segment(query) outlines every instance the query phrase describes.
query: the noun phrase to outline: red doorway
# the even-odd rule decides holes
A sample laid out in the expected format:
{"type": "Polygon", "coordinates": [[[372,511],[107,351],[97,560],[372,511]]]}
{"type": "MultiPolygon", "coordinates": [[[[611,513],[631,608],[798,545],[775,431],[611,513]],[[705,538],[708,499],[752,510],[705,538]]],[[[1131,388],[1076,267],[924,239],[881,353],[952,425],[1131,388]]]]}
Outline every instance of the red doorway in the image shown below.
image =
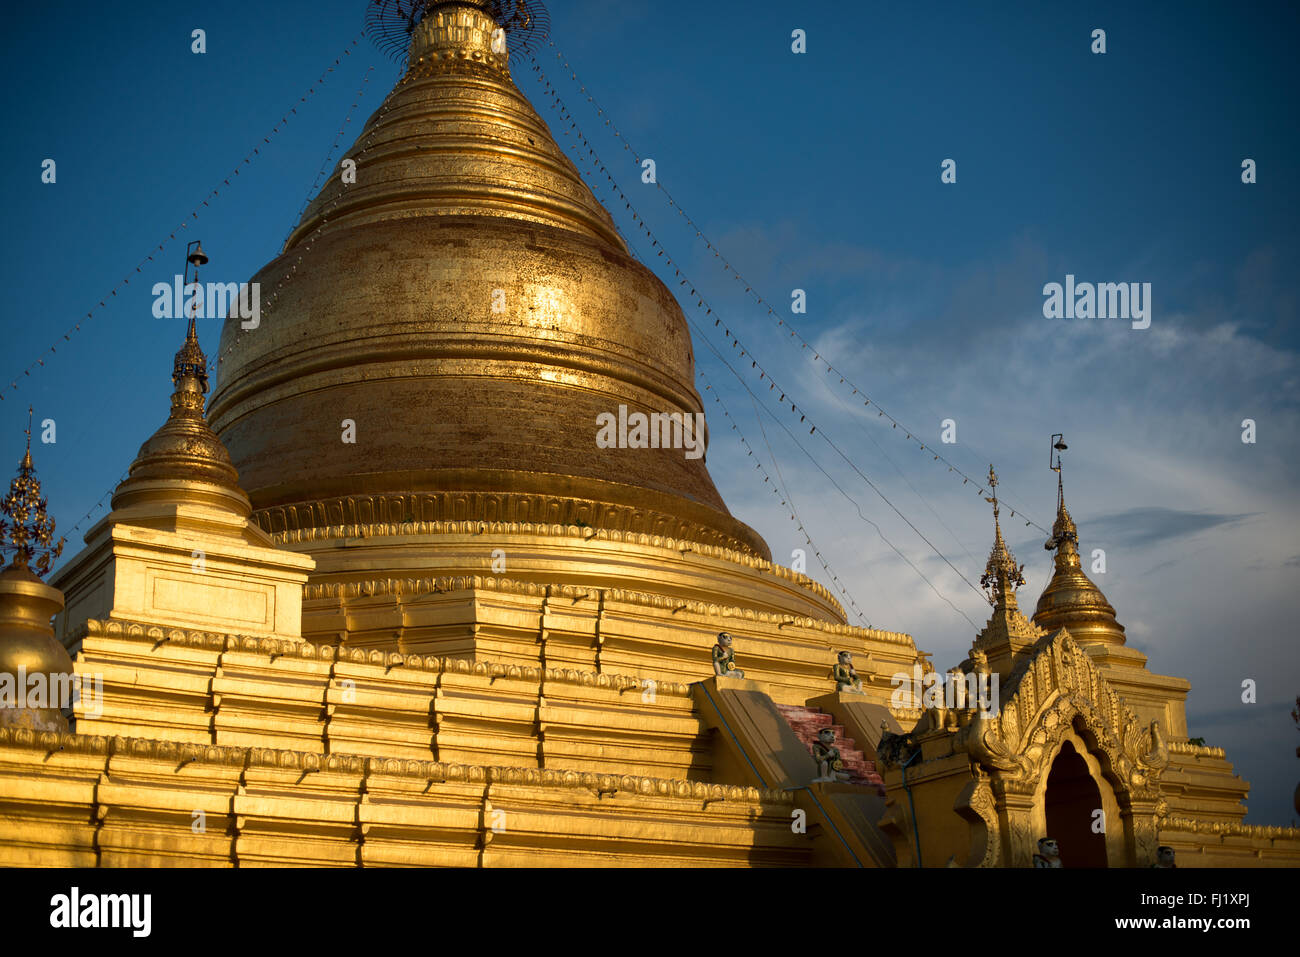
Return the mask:
{"type": "Polygon", "coordinates": [[[1058,841],[1062,865],[1067,868],[1103,868],[1108,866],[1104,833],[1094,833],[1094,821],[1098,820],[1102,805],[1100,791],[1091,776],[1083,758],[1067,740],[1053,763],[1048,776],[1045,800],[1047,835],[1058,841]]]}

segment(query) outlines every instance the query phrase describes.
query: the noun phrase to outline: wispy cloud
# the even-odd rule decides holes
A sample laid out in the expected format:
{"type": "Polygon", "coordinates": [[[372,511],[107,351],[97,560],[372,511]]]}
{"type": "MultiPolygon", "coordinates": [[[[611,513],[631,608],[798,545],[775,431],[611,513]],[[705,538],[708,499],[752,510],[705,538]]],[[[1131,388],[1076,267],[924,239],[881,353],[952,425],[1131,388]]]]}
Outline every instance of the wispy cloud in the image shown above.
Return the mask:
{"type": "Polygon", "coordinates": [[[1224,514],[1207,513],[1152,506],[1128,509],[1122,512],[1088,519],[1087,526],[1091,538],[1125,546],[1147,546],[1195,534],[1218,526],[1234,524],[1254,516],[1258,513],[1224,514]]]}

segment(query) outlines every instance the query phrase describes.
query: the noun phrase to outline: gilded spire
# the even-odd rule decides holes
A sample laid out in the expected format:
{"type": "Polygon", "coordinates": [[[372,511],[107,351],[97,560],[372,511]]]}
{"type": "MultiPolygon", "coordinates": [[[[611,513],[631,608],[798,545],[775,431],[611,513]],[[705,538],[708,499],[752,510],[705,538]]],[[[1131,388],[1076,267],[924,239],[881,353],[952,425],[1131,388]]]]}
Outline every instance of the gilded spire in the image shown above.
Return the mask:
{"type": "Polygon", "coordinates": [[[200,346],[197,335],[195,318],[190,316],[186,338],[180,350],[175,354],[172,379],[174,387],[179,390],[187,380],[194,379],[200,396],[206,395],[208,388],[207,359],[200,346]]]}
{"type": "MultiPolygon", "coordinates": [[[[172,400],[172,416],[178,416],[204,418],[204,397],[208,390],[207,359],[201,348],[197,335],[196,320],[197,299],[192,297],[186,338],[174,358],[172,378],[174,389],[172,400]]],[[[198,285],[198,270],[210,260],[204,252],[200,242],[196,240],[189,245],[186,263],[187,285],[198,285]],[[188,273],[193,269],[192,280],[188,273]]]]}
{"type": "MultiPolygon", "coordinates": [[[[286,241],[282,254],[351,226],[398,222],[404,232],[453,217],[543,225],[575,232],[623,255],[627,250],[612,217],[596,199],[575,166],[509,75],[509,43],[526,41],[541,12],[534,0],[513,0],[508,15],[499,1],[421,3],[417,0],[401,0],[387,9],[419,18],[392,31],[385,22],[375,23],[371,36],[387,33],[407,39],[408,69],[382,110],[371,116],[349,156],[364,153],[363,174],[350,183],[334,175],[324,185],[286,241]]],[[[285,299],[281,295],[278,308],[283,316],[285,299]]]]}
{"type": "MultiPolygon", "coordinates": [[[[127,477],[114,492],[112,507],[116,510],[144,503],[200,504],[232,509],[246,517],[251,510],[247,497],[238,484],[238,474],[224,445],[209,426],[205,416],[205,397],[208,387],[207,359],[199,344],[195,318],[191,314],[184,341],[174,357],[172,372],[173,391],[168,419],[141,447],[127,477]]],[[[197,267],[209,261],[199,244],[194,243],[186,260],[195,269],[193,282],[197,282],[197,267]]]]}
{"type": "Polygon", "coordinates": [[[29,406],[29,422],[26,432],[26,448],[16,476],[11,482],[8,494],[0,503],[0,554],[12,552],[13,558],[9,567],[31,570],[38,576],[46,575],[52,561],[58,558],[65,543],[64,538],[54,543],[55,521],[48,515],[47,500],[40,495],[40,482],[36,478],[31,452],[31,426],[32,410],[29,406]]]}
{"type": "Polygon", "coordinates": [[[1077,528],[1065,504],[1060,466],[1057,462],[1058,490],[1057,514],[1052,529],[1052,536],[1043,546],[1049,550],[1055,549],[1054,574],[1038,601],[1032,620],[1050,632],[1065,626],[1079,644],[1098,643],[1113,645],[1125,643],[1124,627],[1116,620],[1115,611],[1102,592],[1084,573],[1078,549],[1077,528]]]}
{"type": "Polygon", "coordinates": [[[991,464],[988,475],[991,495],[985,499],[992,504],[995,524],[995,541],[988,560],[984,574],[981,579],[981,586],[985,588],[990,604],[997,607],[1001,601],[1011,610],[1017,607],[1015,589],[1025,583],[1022,572],[1024,566],[1017,564],[1001,533],[999,519],[1000,511],[996,490],[998,480],[991,464]]]}
{"type": "Polygon", "coordinates": [[[1057,514],[1052,529],[1052,537],[1043,545],[1047,550],[1056,549],[1056,568],[1081,568],[1077,547],[1077,529],[1064,502],[1062,477],[1058,470],[1058,491],[1057,514]]]}

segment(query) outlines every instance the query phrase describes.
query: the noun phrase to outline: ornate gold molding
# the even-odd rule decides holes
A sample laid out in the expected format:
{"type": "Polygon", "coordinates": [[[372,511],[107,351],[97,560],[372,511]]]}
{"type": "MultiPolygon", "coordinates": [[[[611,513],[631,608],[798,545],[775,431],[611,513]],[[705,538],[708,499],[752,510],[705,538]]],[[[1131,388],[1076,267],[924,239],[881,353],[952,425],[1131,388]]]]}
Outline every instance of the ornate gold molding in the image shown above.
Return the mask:
{"type": "Polygon", "coordinates": [[[435,52],[413,59],[404,79],[408,81],[449,75],[480,76],[498,80],[509,75],[508,67],[503,58],[477,51],[447,51],[435,52]]]}
{"type": "Polygon", "coordinates": [[[969,856],[963,866],[996,867],[1001,864],[1001,833],[996,802],[989,784],[989,778],[981,773],[964,787],[954,804],[954,810],[972,824],[972,844],[969,856]],[[983,840],[983,848],[978,847],[979,840],[983,840]]]}
{"type": "Polygon", "coordinates": [[[752,553],[690,539],[647,533],[565,524],[465,520],[461,521],[415,521],[303,527],[270,532],[265,521],[258,522],[279,545],[347,538],[410,535],[485,535],[493,536],[532,535],[543,537],[566,537],[660,548],[680,552],[686,549],[697,554],[764,571],[816,590],[833,600],[828,590],[810,577],[756,556],[752,553]]]}
{"type": "Polygon", "coordinates": [[[606,601],[615,601],[677,612],[688,611],[705,617],[721,617],[805,628],[830,635],[857,637],[915,648],[910,634],[883,631],[817,619],[776,614],[739,606],[727,606],[681,598],[614,588],[600,589],[517,581],[494,576],[448,576],[416,579],[382,579],[308,584],[304,589],[304,600],[367,597],[377,595],[409,596],[476,589],[491,590],[543,598],[548,594],[575,600],[597,600],[603,590],[606,601]]]}
{"type": "Polygon", "coordinates": [[[252,517],[265,532],[282,542],[307,542],[382,535],[478,533],[479,529],[583,538],[603,537],[608,540],[681,549],[712,550],[716,557],[743,563],[742,558],[771,565],[749,543],[716,528],[654,510],[558,495],[463,491],[354,495],[257,509],[252,517]],[[582,520],[539,523],[526,521],[528,513],[582,520]],[[483,514],[486,519],[455,520],[448,515],[483,514]]]}
{"type": "Polygon", "coordinates": [[[454,9],[433,9],[414,27],[409,53],[408,77],[448,72],[489,75],[498,80],[509,80],[508,57],[504,31],[488,13],[463,7],[454,9]],[[493,45],[494,36],[501,38],[499,48],[493,45]]]}
{"type": "Polygon", "coordinates": [[[598,790],[604,793],[625,792],[639,796],[737,802],[752,805],[771,804],[792,805],[792,793],[769,789],[627,775],[611,775],[561,770],[468,765],[445,762],[338,754],[320,754],[282,749],[191,744],[152,739],[87,735],[0,728],[0,747],[10,746],[50,752],[64,751],[103,756],[107,760],[116,756],[168,762],[192,763],[362,775],[387,774],[436,783],[457,782],[563,788],[571,790],[598,790]]]}
{"type": "Polygon", "coordinates": [[[1160,831],[1174,831],[1220,835],[1224,837],[1240,837],[1266,839],[1300,840],[1300,828],[1277,826],[1252,825],[1234,822],[1205,821],[1182,817],[1166,817],[1159,822],[1160,831]]]}
{"type": "Polygon", "coordinates": [[[1194,745],[1189,742],[1169,742],[1167,746],[1170,754],[1175,754],[1222,759],[1226,759],[1226,752],[1222,747],[1194,745]]]}
{"type": "MultiPolygon", "coordinates": [[[[624,691],[642,687],[646,678],[624,675],[601,674],[570,669],[541,669],[518,665],[461,659],[352,648],[252,636],[168,628],[132,622],[89,620],[77,634],[172,644],[216,651],[240,651],[274,658],[287,656],[311,660],[352,662],[386,668],[403,667],[429,672],[515,679],[534,682],[556,682],[624,691]]],[[[689,684],[655,680],[655,694],[691,698],[689,684]]]]}
{"type": "Polygon", "coordinates": [[[804,587],[840,608],[837,600],[831,592],[811,577],[757,556],[752,553],[690,539],[681,539],[662,535],[574,525],[465,520],[461,521],[432,521],[316,526],[269,532],[265,520],[258,523],[279,546],[328,540],[413,535],[486,535],[492,537],[523,535],[576,538],[586,543],[592,540],[664,549],[680,553],[684,551],[762,571],[804,587]]]}

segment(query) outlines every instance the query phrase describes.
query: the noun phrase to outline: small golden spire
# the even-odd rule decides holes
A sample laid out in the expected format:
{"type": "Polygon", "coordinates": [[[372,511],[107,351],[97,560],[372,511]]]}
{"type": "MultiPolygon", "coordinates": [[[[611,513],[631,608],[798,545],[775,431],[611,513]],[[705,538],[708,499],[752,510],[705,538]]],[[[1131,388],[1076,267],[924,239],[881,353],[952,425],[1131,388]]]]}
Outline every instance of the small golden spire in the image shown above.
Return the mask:
{"type": "Polygon", "coordinates": [[[33,407],[29,404],[29,422],[24,434],[26,438],[26,447],[24,456],[20,464],[20,469],[33,469],[33,464],[31,454],[31,429],[33,417],[33,407]]]}
{"type": "Polygon", "coordinates": [[[36,478],[31,452],[31,425],[33,410],[29,405],[29,423],[26,431],[26,448],[16,476],[11,482],[8,494],[0,503],[0,554],[13,551],[13,559],[8,567],[32,570],[38,577],[48,573],[52,561],[59,557],[65,543],[64,538],[54,543],[55,521],[48,515],[47,502],[40,494],[41,484],[36,478]]]}
{"type": "Polygon", "coordinates": [[[1024,565],[1017,565],[1014,556],[1003,539],[999,521],[1000,511],[996,490],[999,481],[991,464],[989,474],[989,484],[992,495],[985,499],[993,505],[995,528],[995,541],[980,583],[985,588],[990,604],[996,607],[1001,603],[1011,610],[1017,607],[1015,588],[1026,583],[1022,575],[1024,565]]]}
{"type": "Polygon", "coordinates": [[[195,417],[202,418],[204,414],[205,398],[209,386],[207,368],[207,359],[200,346],[197,335],[195,318],[190,316],[187,333],[183,344],[174,357],[172,378],[174,389],[171,405],[173,417],[195,417]]]}
{"type": "MultiPolygon", "coordinates": [[[[246,517],[252,509],[238,482],[238,475],[225,448],[205,419],[205,396],[209,386],[206,356],[199,345],[193,301],[184,343],[174,356],[172,375],[173,388],[168,419],[141,447],[125,479],[115,491],[111,503],[114,510],[158,502],[214,505],[234,510],[246,517]]],[[[185,288],[198,282],[198,268],[210,261],[196,240],[187,250],[185,288]]]]}
{"type": "MultiPolygon", "coordinates": [[[[201,418],[203,414],[204,398],[208,390],[207,359],[200,346],[197,334],[196,321],[197,298],[192,297],[186,337],[180,350],[175,354],[172,378],[175,389],[172,403],[173,415],[180,409],[186,412],[196,411],[201,418]],[[193,399],[197,392],[197,404],[193,399]]],[[[187,250],[185,288],[198,284],[199,268],[210,261],[198,240],[190,243],[187,250]]]]}
{"type": "Polygon", "coordinates": [[[1052,529],[1052,536],[1043,544],[1046,550],[1056,550],[1055,564],[1057,568],[1065,568],[1080,567],[1081,563],[1077,549],[1077,529],[1064,502],[1062,478],[1058,467],[1058,504],[1057,513],[1052,529]]]}
{"type": "Polygon", "coordinates": [[[1115,611],[1099,588],[1084,573],[1078,549],[1077,529],[1064,500],[1061,459],[1059,452],[1066,448],[1061,435],[1055,434],[1053,448],[1056,452],[1050,468],[1058,474],[1057,514],[1052,527],[1052,536],[1044,543],[1047,550],[1055,549],[1054,574],[1038,600],[1032,621],[1050,632],[1065,626],[1080,645],[1099,644],[1122,645],[1126,642],[1124,628],[1116,620],[1115,611]]]}

